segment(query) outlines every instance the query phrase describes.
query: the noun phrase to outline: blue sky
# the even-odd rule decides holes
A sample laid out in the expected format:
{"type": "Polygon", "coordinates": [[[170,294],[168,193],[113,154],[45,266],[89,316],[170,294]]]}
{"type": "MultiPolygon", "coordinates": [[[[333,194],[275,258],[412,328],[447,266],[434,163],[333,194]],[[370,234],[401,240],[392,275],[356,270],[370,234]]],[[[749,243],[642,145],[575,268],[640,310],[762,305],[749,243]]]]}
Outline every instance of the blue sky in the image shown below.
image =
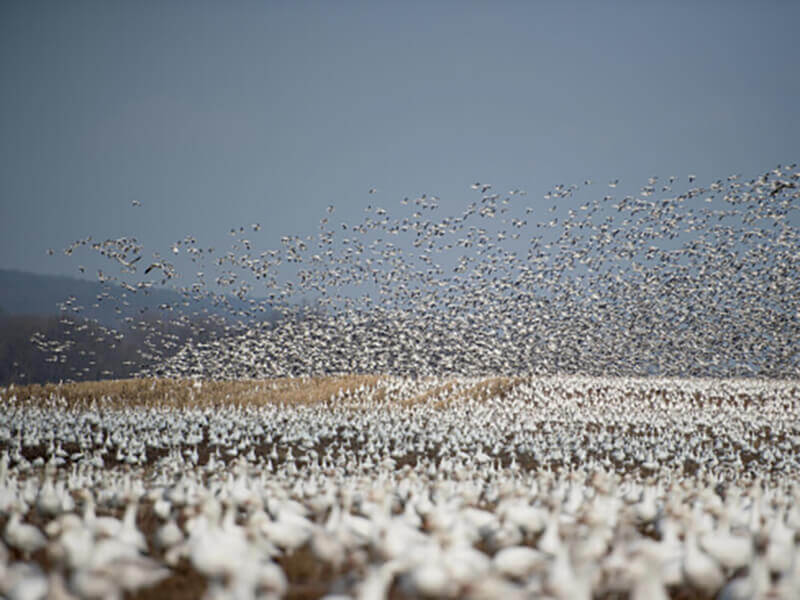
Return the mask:
{"type": "Polygon", "coordinates": [[[525,188],[535,200],[556,184],[618,178],[638,188],[650,176],[697,174],[700,183],[740,172],[749,177],[800,157],[800,120],[797,116],[800,2],[31,2],[0,3],[0,267],[78,275],[77,264],[93,265],[89,256],[77,260],[57,253],[76,238],[134,235],[150,250],[166,251],[171,243],[192,233],[203,246],[229,247],[229,229],[259,221],[264,226],[253,241],[262,249],[277,247],[282,234],[312,234],[331,203],[340,221],[359,220],[366,204],[394,206],[404,197],[424,193],[440,195],[442,212],[458,215],[473,198],[468,184],[487,180],[502,189],[525,188]]]}

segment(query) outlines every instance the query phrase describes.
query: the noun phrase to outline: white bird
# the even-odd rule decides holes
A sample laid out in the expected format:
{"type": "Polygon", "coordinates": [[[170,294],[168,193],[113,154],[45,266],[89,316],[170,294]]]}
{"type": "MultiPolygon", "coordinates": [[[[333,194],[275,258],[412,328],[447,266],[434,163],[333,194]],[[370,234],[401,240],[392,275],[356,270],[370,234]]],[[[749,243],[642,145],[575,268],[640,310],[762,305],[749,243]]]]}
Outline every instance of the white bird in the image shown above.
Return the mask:
{"type": "Polygon", "coordinates": [[[699,548],[697,542],[697,534],[693,523],[686,534],[685,547],[685,555],[683,563],[683,572],[688,583],[693,587],[707,594],[712,595],[717,593],[725,582],[725,578],[721,568],[717,562],[699,548]]]}
{"type": "Polygon", "coordinates": [[[20,551],[28,558],[35,552],[43,548],[47,543],[47,539],[43,533],[35,526],[21,521],[21,515],[18,509],[13,510],[4,530],[4,539],[10,546],[20,551]]]}
{"type": "Polygon", "coordinates": [[[547,556],[541,552],[525,546],[512,546],[501,549],[493,558],[492,562],[496,570],[500,573],[506,576],[522,580],[534,572],[545,567],[548,561],[547,556]]]}

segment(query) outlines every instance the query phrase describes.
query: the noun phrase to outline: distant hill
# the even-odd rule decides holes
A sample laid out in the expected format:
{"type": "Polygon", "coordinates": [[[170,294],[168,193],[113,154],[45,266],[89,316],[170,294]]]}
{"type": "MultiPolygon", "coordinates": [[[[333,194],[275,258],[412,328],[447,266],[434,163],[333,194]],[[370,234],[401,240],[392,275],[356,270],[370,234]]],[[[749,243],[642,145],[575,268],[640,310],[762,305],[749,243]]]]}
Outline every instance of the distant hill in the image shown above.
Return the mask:
{"type": "Polygon", "coordinates": [[[126,335],[120,340],[109,343],[105,342],[108,336],[97,326],[82,321],[77,324],[80,330],[63,322],[59,316],[21,315],[0,315],[0,386],[12,383],[38,383],[74,380],[91,380],[129,376],[141,361],[137,348],[141,347],[142,336],[126,335]],[[43,336],[48,340],[62,344],[69,340],[71,352],[62,352],[59,357],[55,352],[44,352],[31,341],[36,336],[43,336]]]}
{"type": "MultiPolygon", "coordinates": [[[[95,282],[64,276],[45,275],[0,268],[0,385],[67,380],[90,380],[129,376],[148,361],[172,355],[191,337],[219,335],[223,330],[216,316],[235,316],[236,311],[248,310],[249,304],[229,295],[222,299],[184,297],[179,291],[164,289],[138,289],[134,292],[115,284],[95,282]],[[198,330],[178,326],[174,323],[181,314],[189,317],[187,321],[200,326],[198,330]]],[[[276,313],[259,313],[260,319],[274,321],[276,313]]]]}
{"type": "Polygon", "coordinates": [[[25,314],[32,315],[50,315],[59,313],[57,304],[71,295],[76,295],[83,303],[94,302],[95,295],[101,292],[104,287],[97,283],[65,276],[44,275],[21,271],[0,269],[0,312],[9,315],[25,314]]]}
{"type": "MultiPolygon", "coordinates": [[[[170,356],[191,336],[198,336],[190,328],[175,326],[176,319],[185,315],[188,322],[200,325],[204,335],[217,335],[222,331],[217,316],[238,318],[236,312],[249,310],[250,305],[233,296],[196,298],[176,290],[157,288],[129,290],[112,282],[92,281],[65,276],[47,275],[0,268],[0,384],[128,377],[149,360],[170,356]],[[42,351],[42,345],[50,347],[51,351],[42,351]]],[[[277,313],[267,311],[246,319],[274,321],[277,313]]]]}
{"type": "MultiPolygon", "coordinates": [[[[39,274],[15,270],[0,269],[0,315],[9,316],[21,315],[46,316],[65,314],[80,318],[93,319],[106,326],[118,327],[128,315],[135,318],[146,313],[154,313],[167,306],[173,312],[190,314],[197,312],[212,314],[227,314],[231,310],[208,298],[197,300],[186,298],[178,291],[161,288],[140,289],[132,292],[114,284],[97,282],[65,276],[39,274]]],[[[235,297],[230,296],[225,299],[234,310],[245,310],[248,305],[235,297]]],[[[273,320],[275,315],[271,313],[262,314],[263,320],[273,320]]]]}

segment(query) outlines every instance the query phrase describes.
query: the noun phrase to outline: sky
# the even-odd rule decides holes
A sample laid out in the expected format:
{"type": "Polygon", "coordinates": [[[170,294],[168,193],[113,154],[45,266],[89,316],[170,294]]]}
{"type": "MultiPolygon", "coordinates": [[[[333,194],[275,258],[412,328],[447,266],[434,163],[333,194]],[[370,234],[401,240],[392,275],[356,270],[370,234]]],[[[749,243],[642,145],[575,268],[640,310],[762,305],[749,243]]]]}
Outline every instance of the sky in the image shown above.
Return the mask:
{"type": "Polygon", "coordinates": [[[254,223],[263,225],[254,242],[261,248],[276,248],[283,234],[311,235],[331,204],[339,221],[358,220],[367,204],[393,207],[405,196],[436,194],[446,214],[457,214],[473,199],[468,185],[479,180],[503,189],[522,188],[537,199],[555,185],[616,179],[641,186],[649,176],[696,174],[700,183],[742,172],[747,178],[800,158],[800,120],[797,116],[800,2],[761,2],[345,2],[51,2],[0,2],[0,267],[78,276],[79,261],[60,252],[73,241],[91,235],[96,239],[135,236],[148,250],[166,251],[173,242],[193,234],[202,246],[229,247],[229,229],[254,223]]]}

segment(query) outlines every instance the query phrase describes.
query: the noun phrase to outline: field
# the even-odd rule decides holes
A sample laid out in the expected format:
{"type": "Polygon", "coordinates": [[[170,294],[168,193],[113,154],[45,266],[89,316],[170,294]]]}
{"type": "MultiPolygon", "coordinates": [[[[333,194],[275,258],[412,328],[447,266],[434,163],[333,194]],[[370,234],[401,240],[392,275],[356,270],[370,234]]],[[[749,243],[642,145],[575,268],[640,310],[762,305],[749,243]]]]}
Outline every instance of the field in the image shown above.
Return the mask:
{"type": "Polygon", "coordinates": [[[10,598],[196,598],[344,598],[791,598],[800,596],[800,561],[796,560],[800,526],[800,384],[793,381],[576,377],[408,378],[376,376],[346,376],[218,382],[152,379],[0,388],[0,531],[0,594],[10,598]]]}
{"type": "Polygon", "coordinates": [[[322,2],[219,3],[105,2],[0,2],[3,134],[0,146],[0,418],[0,600],[266,599],[389,600],[689,600],[800,599],[800,172],[797,110],[798,2],[630,3],[503,2],[414,3],[322,2]]]}

